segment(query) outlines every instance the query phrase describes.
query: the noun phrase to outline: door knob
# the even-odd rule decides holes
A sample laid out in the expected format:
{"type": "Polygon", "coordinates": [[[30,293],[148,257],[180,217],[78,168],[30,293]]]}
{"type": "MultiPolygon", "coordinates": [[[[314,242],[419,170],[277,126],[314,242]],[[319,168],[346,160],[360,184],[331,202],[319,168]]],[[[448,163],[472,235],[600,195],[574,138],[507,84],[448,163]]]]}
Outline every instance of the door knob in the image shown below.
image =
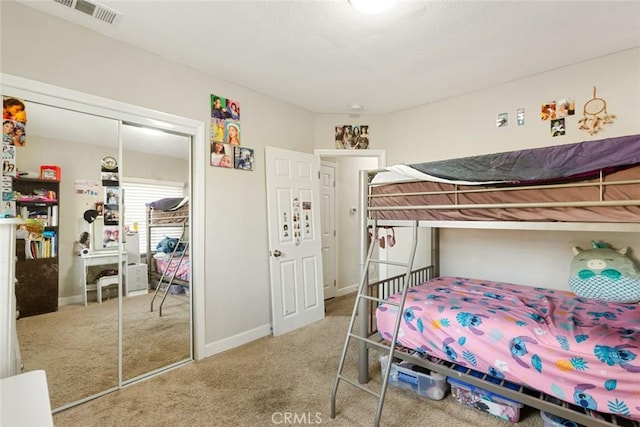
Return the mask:
{"type": "Polygon", "coordinates": [[[282,255],[281,251],[280,251],[276,249],[272,253],[274,257],[280,257],[282,255]]]}

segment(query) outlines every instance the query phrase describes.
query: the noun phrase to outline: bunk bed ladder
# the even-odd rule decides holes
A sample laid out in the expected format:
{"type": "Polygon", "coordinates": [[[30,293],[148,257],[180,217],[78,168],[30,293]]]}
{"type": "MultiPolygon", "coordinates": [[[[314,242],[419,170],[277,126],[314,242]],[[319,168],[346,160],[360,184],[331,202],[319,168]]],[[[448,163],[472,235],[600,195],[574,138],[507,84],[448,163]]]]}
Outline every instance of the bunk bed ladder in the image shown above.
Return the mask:
{"type": "MultiPolygon", "coordinates": [[[[372,258],[374,248],[377,243],[376,239],[372,236],[363,270],[348,330],[332,392],[331,409],[331,419],[335,418],[336,412],[336,399],[338,386],[341,380],[376,397],[378,401],[377,410],[375,416],[375,427],[379,426],[393,359],[395,354],[395,346],[389,346],[364,336],[367,333],[358,334],[353,331],[355,322],[359,309],[366,309],[368,301],[375,301],[379,304],[384,302],[384,304],[397,307],[397,315],[395,323],[393,336],[391,342],[396,343],[403,314],[407,291],[410,286],[411,274],[413,267],[418,238],[418,221],[412,221],[413,240],[407,262],[403,263],[372,258]],[[386,367],[382,373],[382,384],[379,393],[343,375],[343,371],[347,352],[352,339],[359,341],[361,345],[375,347],[388,353],[386,367]],[[368,269],[372,263],[400,266],[406,269],[402,286],[402,294],[400,303],[386,301],[382,298],[375,297],[368,295],[368,269]]],[[[377,222],[373,220],[373,236],[377,236],[377,222]]],[[[365,316],[366,312],[359,315],[365,316]]]]}
{"type": "Polygon", "coordinates": [[[151,301],[151,313],[154,309],[154,301],[161,291],[162,293],[162,297],[159,306],[158,305],[159,316],[162,316],[162,308],[168,294],[172,286],[175,286],[174,281],[180,265],[188,251],[189,241],[184,239],[184,227],[182,233],[178,240],[176,246],[170,255],[167,265],[158,281],[154,294],[151,301]],[[174,259],[178,259],[174,267],[171,272],[167,273],[174,259]],[[179,251],[182,245],[182,250],[180,253],[179,251]]]}

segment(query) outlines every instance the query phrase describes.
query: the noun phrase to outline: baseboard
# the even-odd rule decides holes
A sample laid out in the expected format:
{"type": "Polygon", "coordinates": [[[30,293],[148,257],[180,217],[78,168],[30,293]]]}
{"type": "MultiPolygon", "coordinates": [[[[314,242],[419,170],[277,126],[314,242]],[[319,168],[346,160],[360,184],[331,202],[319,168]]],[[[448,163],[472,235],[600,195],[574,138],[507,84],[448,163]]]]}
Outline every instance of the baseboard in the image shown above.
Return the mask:
{"type": "Polygon", "coordinates": [[[253,341],[260,338],[271,335],[272,333],[270,324],[267,324],[242,333],[237,335],[233,336],[211,343],[205,345],[204,353],[203,357],[205,358],[231,349],[253,341]]]}
{"type": "Polygon", "coordinates": [[[338,297],[353,293],[353,292],[357,292],[358,288],[358,284],[353,284],[353,285],[343,288],[337,289],[336,292],[336,297],[338,297]]]}

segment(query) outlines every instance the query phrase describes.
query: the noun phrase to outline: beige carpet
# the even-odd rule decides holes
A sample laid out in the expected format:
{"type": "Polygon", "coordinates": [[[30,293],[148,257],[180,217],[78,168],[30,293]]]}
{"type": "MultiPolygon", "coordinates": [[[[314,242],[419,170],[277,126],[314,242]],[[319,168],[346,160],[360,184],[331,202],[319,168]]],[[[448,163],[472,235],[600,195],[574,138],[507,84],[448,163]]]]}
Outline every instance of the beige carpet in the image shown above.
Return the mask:
{"type": "MultiPolygon", "coordinates": [[[[343,382],[339,387],[336,419],[330,419],[330,401],[332,388],[349,318],[345,316],[333,315],[312,325],[279,337],[266,337],[238,348],[195,362],[54,415],[56,426],[265,426],[297,424],[314,424],[341,426],[372,426],[376,405],[375,398],[343,382]],[[289,423],[284,422],[286,414],[290,414],[289,423]]],[[[381,425],[386,426],[515,426],[513,424],[459,404],[449,394],[443,401],[432,401],[418,396],[409,391],[389,387],[381,425]]],[[[515,425],[525,427],[543,426],[538,410],[529,409],[522,412],[522,421],[515,425]]],[[[370,369],[372,387],[380,385],[380,369],[377,360],[378,353],[372,351],[372,362],[370,369]]],[[[355,351],[349,353],[346,374],[355,379],[356,363],[355,351]]]]}
{"type": "MultiPolygon", "coordinates": [[[[117,299],[111,299],[99,304],[61,306],[57,312],[18,319],[17,329],[22,361],[25,371],[45,369],[48,380],[52,409],[117,386],[117,299]]],[[[123,376],[125,380],[189,357],[189,309],[183,298],[168,297],[164,305],[162,318],[157,311],[149,311],[152,294],[123,298],[124,311],[123,316],[123,376]]]]}

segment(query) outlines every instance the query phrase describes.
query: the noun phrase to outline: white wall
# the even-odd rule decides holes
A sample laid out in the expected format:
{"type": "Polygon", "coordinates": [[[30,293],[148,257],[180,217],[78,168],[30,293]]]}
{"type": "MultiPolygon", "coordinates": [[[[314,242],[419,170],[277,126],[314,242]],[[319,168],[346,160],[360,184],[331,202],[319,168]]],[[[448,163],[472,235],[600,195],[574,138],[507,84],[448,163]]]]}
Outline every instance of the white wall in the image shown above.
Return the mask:
{"type": "MultiPolygon", "coordinates": [[[[387,149],[388,163],[414,163],[473,155],[571,143],[640,133],[640,48],[637,48],[439,102],[396,113],[390,116],[388,134],[394,136],[375,148],[387,149]],[[577,121],[581,116],[584,103],[592,97],[594,84],[597,88],[597,95],[607,101],[608,112],[618,116],[615,122],[593,136],[578,129],[577,121]],[[541,103],[571,96],[576,100],[576,115],[566,119],[567,134],[561,137],[551,138],[548,121],[540,121],[539,112],[541,103]],[[496,113],[509,112],[509,126],[502,128],[496,128],[496,113]],[[526,122],[525,126],[517,126],[515,120],[516,108],[526,108],[526,122]]],[[[441,275],[463,275],[480,278],[567,289],[568,266],[572,257],[571,245],[587,247],[592,239],[601,239],[617,246],[630,246],[640,253],[640,236],[594,233],[562,233],[450,230],[442,230],[441,275]]],[[[469,70],[469,76],[473,79],[473,70],[469,70]]]]}
{"type": "MultiPolygon", "coordinates": [[[[640,132],[640,47],[516,81],[446,100],[395,113],[390,116],[388,134],[393,137],[375,148],[387,149],[387,163],[413,163],[457,157],[555,145],[633,134],[640,132]],[[597,95],[607,101],[608,112],[617,115],[615,123],[606,127],[600,132],[592,136],[578,128],[577,122],[582,115],[583,104],[593,96],[593,86],[597,86],[597,95]],[[540,120],[540,108],[542,103],[572,96],[576,103],[576,115],[567,118],[567,135],[551,138],[549,122],[540,120]],[[509,112],[509,126],[501,128],[496,128],[496,113],[509,112]],[[526,122],[525,126],[516,126],[515,117],[517,108],[525,108],[526,122]]],[[[469,70],[469,77],[473,79],[473,70],[469,70]]]]}
{"type": "MultiPolygon", "coordinates": [[[[193,69],[167,61],[160,57],[105,37],[84,28],[50,16],[12,1],[1,1],[0,5],[2,72],[201,121],[208,125],[210,120],[209,101],[211,93],[240,101],[242,109],[242,143],[255,149],[256,166],[253,172],[206,167],[206,230],[199,230],[206,238],[205,341],[214,352],[218,347],[214,344],[247,332],[252,336],[269,333],[270,303],[264,161],[264,147],[269,145],[312,153],[313,143],[314,118],[312,114],[231,83],[213,78],[193,69]]],[[[196,154],[196,160],[208,164],[208,152],[196,154]]]]}

